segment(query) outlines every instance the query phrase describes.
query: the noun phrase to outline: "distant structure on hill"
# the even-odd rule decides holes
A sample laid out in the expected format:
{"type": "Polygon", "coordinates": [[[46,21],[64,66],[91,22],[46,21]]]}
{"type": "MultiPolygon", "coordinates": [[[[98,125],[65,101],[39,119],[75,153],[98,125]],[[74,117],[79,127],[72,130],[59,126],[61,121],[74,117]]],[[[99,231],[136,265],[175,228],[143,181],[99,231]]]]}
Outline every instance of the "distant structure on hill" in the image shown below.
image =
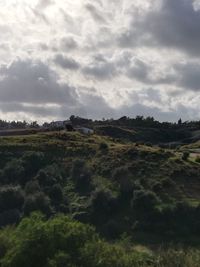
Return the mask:
{"type": "Polygon", "coordinates": [[[86,127],[75,127],[75,130],[81,132],[79,133],[88,134],[94,134],[94,130],[86,127]]]}
{"type": "Polygon", "coordinates": [[[74,130],[72,126],[72,124],[70,120],[65,120],[63,121],[53,121],[49,124],[47,126],[48,128],[53,129],[66,129],[70,131],[73,131],[74,130]]]}
{"type": "Polygon", "coordinates": [[[45,127],[51,130],[62,130],[67,129],[69,131],[77,131],[83,134],[88,134],[86,135],[93,134],[94,132],[94,130],[86,127],[80,126],[73,126],[72,122],[69,120],[66,120],[62,121],[52,121],[51,123],[47,124],[45,124],[45,127]]]}

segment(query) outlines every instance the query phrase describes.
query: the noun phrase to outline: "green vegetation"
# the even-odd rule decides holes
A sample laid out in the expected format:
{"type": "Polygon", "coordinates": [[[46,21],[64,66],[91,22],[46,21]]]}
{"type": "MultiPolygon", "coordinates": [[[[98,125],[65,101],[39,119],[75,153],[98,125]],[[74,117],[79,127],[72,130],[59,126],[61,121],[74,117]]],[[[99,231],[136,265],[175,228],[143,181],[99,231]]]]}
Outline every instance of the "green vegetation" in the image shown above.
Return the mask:
{"type": "Polygon", "coordinates": [[[59,267],[66,266],[73,267],[77,266],[86,267],[130,267],[134,266],[143,267],[173,267],[177,266],[186,267],[195,267],[199,266],[200,254],[199,250],[168,249],[170,250],[161,250],[154,253],[149,250],[139,249],[131,245],[127,239],[124,239],[120,242],[111,244],[102,239],[95,231],[93,227],[83,224],[63,215],[60,215],[47,220],[41,215],[36,213],[27,218],[22,220],[20,224],[14,228],[6,228],[0,232],[0,267],[24,267],[28,266],[33,267],[59,267]]]}
{"type": "Polygon", "coordinates": [[[139,142],[135,143],[116,138],[99,135],[86,136],[75,132],[59,131],[22,136],[0,137],[0,267],[36,266],[45,267],[62,267],[66,266],[75,267],[111,266],[172,267],[178,266],[191,267],[199,266],[200,252],[199,248],[200,242],[200,166],[198,160],[193,160],[189,146],[181,146],[176,150],[153,145],[148,142],[139,142]]]}
{"type": "Polygon", "coordinates": [[[187,151],[185,151],[182,156],[183,161],[184,160],[188,160],[190,153],[187,151]]]}
{"type": "Polygon", "coordinates": [[[6,229],[0,233],[0,241],[2,241],[1,266],[4,267],[24,267],[28,266],[32,267],[71,266],[80,266],[87,267],[91,266],[108,267],[117,266],[122,267],[131,266],[134,264],[145,264],[152,261],[153,263],[153,258],[146,253],[139,253],[130,248],[129,251],[124,249],[122,246],[115,244],[111,245],[104,241],[96,234],[94,229],[88,225],[77,222],[65,216],[58,216],[46,221],[40,214],[34,214],[29,218],[21,220],[23,221],[14,229],[6,229]]]}

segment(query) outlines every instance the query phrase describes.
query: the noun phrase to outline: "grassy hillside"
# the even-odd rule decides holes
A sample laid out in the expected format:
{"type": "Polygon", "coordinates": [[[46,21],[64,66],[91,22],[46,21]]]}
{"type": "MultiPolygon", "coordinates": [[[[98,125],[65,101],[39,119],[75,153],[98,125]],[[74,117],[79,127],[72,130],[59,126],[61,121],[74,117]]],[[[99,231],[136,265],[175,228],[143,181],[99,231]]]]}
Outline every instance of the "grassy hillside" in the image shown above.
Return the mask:
{"type": "Polygon", "coordinates": [[[187,142],[189,143],[193,141],[193,135],[199,138],[198,134],[194,135],[192,131],[188,131],[187,129],[171,129],[147,127],[135,127],[119,126],[107,125],[103,125],[101,126],[96,126],[94,127],[97,133],[107,136],[120,139],[123,141],[140,142],[149,142],[153,144],[165,143],[169,143],[174,142],[174,143],[187,142]]]}
{"type": "Polygon", "coordinates": [[[187,152],[200,147],[199,142],[189,146],[183,146],[178,149],[164,149],[157,146],[139,144],[101,135],[86,136],[78,133],[61,131],[57,132],[41,133],[23,136],[0,137],[0,226],[3,227],[14,224],[18,224],[21,220],[35,211],[40,211],[49,219],[58,214],[66,215],[85,224],[93,225],[100,237],[119,244],[126,236],[134,248],[142,245],[154,250],[164,244],[181,244],[187,246],[199,246],[200,220],[200,164],[198,160],[198,152],[194,155],[188,155],[187,152]]]}
{"type": "MultiPolygon", "coordinates": [[[[132,224],[132,215],[134,192],[151,194],[157,211],[161,211],[170,208],[175,208],[178,202],[182,202],[186,205],[198,206],[200,199],[200,164],[191,160],[182,160],[183,153],[179,151],[168,150],[150,146],[140,145],[133,143],[123,143],[114,139],[97,135],[89,136],[85,136],[78,133],[57,132],[25,136],[5,137],[0,138],[1,176],[1,182],[2,186],[16,186],[20,185],[21,190],[25,191],[26,185],[32,181],[36,181],[40,183],[38,176],[41,172],[49,172],[53,179],[52,186],[54,183],[61,185],[63,190],[72,185],[74,191],[82,197],[87,198],[90,203],[98,192],[100,192],[106,195],[101,197],[111,198],[117,210],[116,214],[113,213],[110,219],[119,220],[121,224],[132,224]],[[61,181],[57,180],[52,176],[59,176],[61,181]],[[126,223],[120,221],[127,219],[126,223]]],[[[46,183],[41,179],[45,187],[40,189],[49,197],[49,193],[46,189],[46,183]]],[[[148,210],[153,207],[147,207],[148,210]]]]}

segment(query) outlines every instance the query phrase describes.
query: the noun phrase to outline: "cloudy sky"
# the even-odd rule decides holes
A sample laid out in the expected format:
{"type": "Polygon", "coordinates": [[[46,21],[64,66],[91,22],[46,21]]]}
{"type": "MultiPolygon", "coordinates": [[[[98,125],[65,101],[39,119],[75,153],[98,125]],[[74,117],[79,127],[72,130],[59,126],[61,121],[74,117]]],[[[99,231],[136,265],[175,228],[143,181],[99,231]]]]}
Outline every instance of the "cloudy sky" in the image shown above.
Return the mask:
{"type": "Polygon", "coordinates": [[[157,119],[175,121],[181,117],[183,120],[200,119],[200,0],[194,0],[80,0],[0,0],[0,117],[5,120],[22,119],[43,121],[67,118],[72,114],[90,118],[114,117],[143,115],[148,116],[153,116],[157,119]]]}

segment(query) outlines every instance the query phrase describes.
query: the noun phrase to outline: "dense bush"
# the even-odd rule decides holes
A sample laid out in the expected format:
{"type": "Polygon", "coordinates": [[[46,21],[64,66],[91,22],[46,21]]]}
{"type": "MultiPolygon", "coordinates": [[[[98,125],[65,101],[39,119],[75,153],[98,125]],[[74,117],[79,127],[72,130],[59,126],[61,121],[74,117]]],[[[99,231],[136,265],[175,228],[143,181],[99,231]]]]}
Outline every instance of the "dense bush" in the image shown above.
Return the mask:
{"type": "Polygon", "coordinates": [[[171,206],[167,206],[163,207],[159,213],[157,213],[157,214],[154,226],[156,227],[156,231],[158,232],[167,233],[167,235],[176,236],[183,237],[181,238],[189,237],[195,233],[199,233],[200,231],[200,226],[199,222],[200,216],[200,211],[199,207],[195,207],[190,205],[186,202],[178,202],[171,206]]]}
{"type": "Polygon", "coordinates": [[[124,248],[118,245],[111,245],[101,240],[92,227],[80,223],[72,220],[64,216],[59,216],[47,221],[40,215],[34,214],[29,218],[23,219],[19,226],[12,232],[6,236],[5,236],[4,232],[0,232],[0,248],[2,248],[0,255],[0,261],[1,267],[55,267],[62,267],[66,266],[73,267],[77,266],[86,267],[123,267],[144,266],[148,263],[153,263],[153,259],[150,255],[143,253],[138,253],[133,250],[126,251],[124,248]]]}
{"type": "Polygon", "coordinates": [[[200,163],[200,157],[198,155],[195,160],[197,163],[200,163]]]}
{"type": "Polygon", "coordinates": [[[151,142],[146,142],[145,145],[151,147],[153,146],[151,142]]]}
{"type": "Polygon", "coordinates": [[[117,211],[118,205],[118,201],[116,197],[108,190],[97,190],[92,194],[91,201],[91,216],[92,222],[96,224],[101,225],[101,223],[105,223],[107,222],[109,218],[111,218],[113,214],[117,211]]]}
{"type": "Polygon", "coordinates": [[[43,187],[43,188],[52,186],[57,183],[61,183],[63,179],[61,173],[60,174],[60,169],[58,165],[56,164],[52,164],[40,170],[35,178],[39,183],[40,186],[43,187]]]}
{"type": "Polygon", "coordinates": [[[109,148],[107,143],[103,142],[101,144],[100,142],[99,149],[101,150],[105,150],[103,151],[108,150],[108,148],[109,148]]]}
{"type": "Polygon", "coordinates": [[[101,239],[92,227],[73,220],[68,217],[62,215],[46,220],[42,215],[34,213],[28,218],[22,220],[20,224],[15,228],[6,228],[0,231],[0,267],[7,267],[73,267],[77,266],[82,267],[167,267],[199,267],[200,257],[199,249],[189,248],[184,249],[172,247],[169,249],[157,249],[155,254],[146,249],[141,247],[139,252],[135,250],[131,245],[124,240],[115,244],[111,244],[101,239]]]}
{"type": "Polygon", "coordinates": [[[88,194],[92,189],[92,180],[91,182],[92,176],[91,171],[90,169],[84,160],[83,160],[78,159],[74,161],[73,164],[71,171],[71,178],[72,180],[75,184],[76,189],[82,194],[88,194]]]}
{"type": "Polygon", "coordinates": [[[50,215],[51,213],[50,199],[42,192],[38,192],[33,195],[30,195],[26,197],[24,205],[24,213],[27,215],[34,211],[40,211],[47,215],[50,215]]]}
{"type": "Polygon", "coordinates": [[[135,190],[133,196],[131,203],[132,207],[133,216],[141,221],[141,225],[143,225],[150,224],[150,220],[154,219],[153,218],[153,216],[152,216],[155,210],[157,205],[160,204],[160,200],[154,192],[141,190],[135,190]]]}
{"type": "Polygon", "coordinates": [[[55,185],[54,184],[50,190],[50,191],[49,195],[53,202],[53,203],[57,202],[55,203],[61,203],[63,199],[63,193],[62,188],[60,184],[56,184],[55,185]]]}
{"type": "Polygon", "coordinates": [[[36,193],[37,192],[41,191],[41,188],[37,180],[33,180],[29,181],[27,184],[26,182],[25,191],[27,195],[36,193]]]}
{"type": "Polygon", "coordinates": [[[19,223],[22,213],[21,215],[20,210],[16,209],[11,209],[0,213],[0,227],[4,227],[8,225],[12,225],[18,223],[19,223]]]}
{"type": "Polygon", "coordinates": [[[133,183],[131,179],[130,174],[127,167],[121,167],[117,168],[113,171],[112,178],[119,186],[122,193],[126,194],[130,192],[132,192],[133,188],[133,183]]]}
{"type": "Polygon", "coordinates": [[[19,209],[19,211],[22,207],[24,202],[24,194],[22,190],[19,186],[6,186],[0,188],[0,212],[3,212],[9,210],[15,209],[19,209]]]}
{"type": "Polygon", "coordinates": [[[36,173],[45,163],[45,157],[44,153],[40,152],[30,152],[32,151],[24,153],[22,157],[23,165],[26,171],[26,174],[29,175],[36,173]]]}
{"type": "Polygon", "coordinates": [[[15,184],[20,183],[20,184],[24,182],[25,174],[25,170],[23,166],[23,162],[22,161],[17,159],[14,159],[8,162],[7,163],[2,172],[2,182],[5,184],[15,184]]]}
{"type": "Polygon", "coordinates": [[[183,151],[182,159],[186,161],[187,159],[188,161],[188,159],[190,155],[191,154],[187,151],[185,151],[184,153],[183,151]]]}

